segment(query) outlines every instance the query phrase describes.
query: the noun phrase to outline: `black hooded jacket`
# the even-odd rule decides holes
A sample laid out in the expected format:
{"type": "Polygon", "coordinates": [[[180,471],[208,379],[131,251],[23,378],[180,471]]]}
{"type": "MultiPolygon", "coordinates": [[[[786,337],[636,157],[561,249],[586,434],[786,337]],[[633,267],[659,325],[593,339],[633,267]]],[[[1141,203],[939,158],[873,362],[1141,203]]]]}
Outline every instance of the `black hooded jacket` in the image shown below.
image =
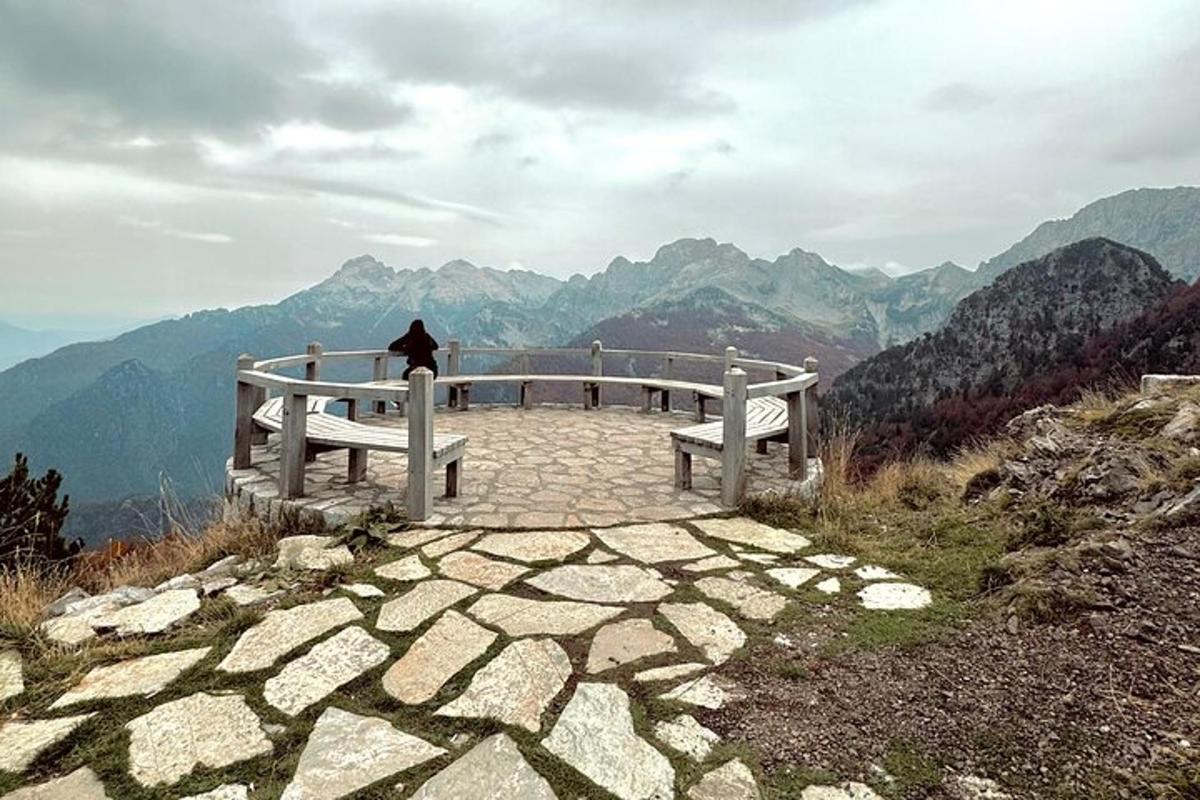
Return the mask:
{"type": "Polygon", "coordinates": [[[418,319],[413,321],[407,333],[390,344],[387,349],[391,352],[406,355],[408,368],[405,375],[413,369],[420,367],[426,367],[436,374],[439,370],[433,353],[439,348],[437,341],[426,332],[423,321],[418,319]]]}

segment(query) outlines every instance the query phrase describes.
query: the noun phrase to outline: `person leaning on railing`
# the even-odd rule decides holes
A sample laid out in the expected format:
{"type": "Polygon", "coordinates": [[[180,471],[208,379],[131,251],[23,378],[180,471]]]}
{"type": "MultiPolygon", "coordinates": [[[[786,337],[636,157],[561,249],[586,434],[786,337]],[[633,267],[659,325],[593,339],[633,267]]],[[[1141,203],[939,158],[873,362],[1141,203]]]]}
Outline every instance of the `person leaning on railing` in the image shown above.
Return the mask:
{"type": "Polygon", "coordinates": [[[411,371],[419,367],[424,367],[430,369],[436,378],[438,374],[438,366],[434,354],[439,348],[437,341],[426,332],[423,321],[415,318],[406,334],[392,342],[388,347],[389,352],[407,356],[407,366],[402,375],[403,380],[408,380],[411,371]]]}

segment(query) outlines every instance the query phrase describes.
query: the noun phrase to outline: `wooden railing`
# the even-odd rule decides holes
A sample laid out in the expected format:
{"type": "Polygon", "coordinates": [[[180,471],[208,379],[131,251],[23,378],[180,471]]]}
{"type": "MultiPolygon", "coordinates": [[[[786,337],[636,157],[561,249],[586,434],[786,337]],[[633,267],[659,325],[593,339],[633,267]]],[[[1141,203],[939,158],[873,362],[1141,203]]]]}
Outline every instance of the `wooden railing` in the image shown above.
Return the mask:
{"type": "Polygon", "coordinates": [[[818,433],[817,397],[818,367],[816,358],[806,358],[802,366],[741,356],[735,348],[727,347],[722,355],[630,349],[605,349],[599,340],[587,348],[525,348],[463,347],[458,340],[450,340],[444,355],[445,369],[437,380],[389,381],[389,360],[399,356],[386,350],[325,351],[319,343],[311,343],[304,354],[261,360],[245,354],[238,359],[233,469],[250,467],[252,445],[265,443],[265,434],[256,431],[252,417],[271,391],[283,395],[285,419],[281,439],[280,494],[285,499],[303,494],[302,480],[297,483],[306,455],[303,421],[288,418],[302,412],[309,396],[329,397],[368,403],[376,413],[385,413],[388,402],[396,404],[409,420],[409,489],[419,497],[428,496],[432,425],[426,414],[415,412],[433,408],[434,386],[447,386],[447,405],[467,408],[460,393],[473,382],[510,382],[521,387],[520,405],[530,407],[529,386],[535,382],[578,383],[583,389],[585,410],[602,407],[601,386],[641,385],[646,392],[645,410],[649,411],[651,391],[661,393],[662,410],[671,411],[671,389],[691,390],[697,422],[706,420],[706,400],[719,399],[722,405],[722,503],[734,507],[744,493],[746,461],[746,410],[749,400],[776,396],[787,400],[789,469],[795,478],[806,479],[809,453],[815,453],[818,433]],[[617,376],[605,373],[605,358],[656,359],[661,365],[662,377],[617,376]],[[353,361],[369,362],[372,366],[370,380],[360,383],[321,380],[322,365],[353,361]],[[577,374],[538,375],[531,371],[531,360],[536,357],[580,357],[587,369],[577,374]],[[517,360],[518,372],[462,374],[463,356],[489,356],[517,360]],[[686,363],[721,365],[721,385],[676,379],[676,365],[686,363]],[[774,380],[748,383],[748,369],[774,373],[774,380]],[[304,368],[304,379],[275,375],[278,370],[304,368]]]}

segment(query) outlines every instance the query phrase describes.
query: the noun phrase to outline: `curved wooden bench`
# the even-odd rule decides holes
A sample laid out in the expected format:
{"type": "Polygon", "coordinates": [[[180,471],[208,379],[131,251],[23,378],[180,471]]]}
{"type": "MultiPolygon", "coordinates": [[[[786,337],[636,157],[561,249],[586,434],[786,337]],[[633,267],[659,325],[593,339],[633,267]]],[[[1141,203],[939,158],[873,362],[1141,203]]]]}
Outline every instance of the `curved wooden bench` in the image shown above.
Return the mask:
{"type": "MultiPolygon", "coordinates": [[[[408,453],[410,440],[406,431],[367,425],[357,422],[357,400],[347,400],[349,411],[347,419],[326,413],[326,407],[337,398],[310,396],[307,401],[307,422],[305,434],[306,460],[311,461],[317,453],[343,449],[349,450],[348,482],[354,483],[365,479],[369,450],[408,453]]],[[[468,440],[466,436],[454,434],[434,434],[432,450],[432,466],[434,470],[446,467],[446,497],[458,496],[462,461],[468,440]]],[[[253,415],[254,424],[264,432],[281,433],[283,428],[284,399],[280,397],[267,400],[253,415]]]]}
{"type": "MultiPolygon", "coordinates": [[[[688,490],[692,485],[692,455],[720,459],[724,446],[724,421],[716,421],[675,430],[671,432],[675,457],[675,487],[688,490]]],[[[778,397],[763,397],[749,400],[746,405],[746,443],[754,442],[759,453],[766,453],[767,441],[788,441],[789,418],[787,401],[778,397]]]]}
{"type": "Polygon", "coordinates": [[[531,386],[534,382],[579,384],[584,392],[583,406],[586,410],[599,407],[599,387],[604,385],[641,387],[643,394],[643,410],[649,411],[653,404],[653,394],[660,394],[662,410],[670,409],[670,392],[690,392],[696,404],[696,419],[702,422],[706,416],[706,400],[721,399],[722,388],[709,385],[666,378],[642,377],[565,375],[559,374],[486,374],[482,375],[447,376],[439,377],[435,383],[449,388],[449,406],[461,410],[468,410],[470,389],[473,384],[517,384],[520,389],[520,405],[526,409],[532,406],[531,386]]]}

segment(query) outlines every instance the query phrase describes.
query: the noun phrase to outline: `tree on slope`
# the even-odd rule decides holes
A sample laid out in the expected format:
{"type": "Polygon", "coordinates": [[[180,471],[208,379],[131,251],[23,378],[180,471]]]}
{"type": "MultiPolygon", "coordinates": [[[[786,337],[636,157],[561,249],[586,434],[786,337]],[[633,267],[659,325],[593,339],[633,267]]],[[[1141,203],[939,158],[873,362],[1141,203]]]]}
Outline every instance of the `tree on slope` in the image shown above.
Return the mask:
{"type": "Polygon", "coordinates": [[[31,477],[27,458],[18,452],[12,471],[0,479],[0,566],[11,566],[21,563],[54,563],[71,557],[81,549],[81,541],[68,542],[62,537],[61,530],[68,513],[68,497],[57,498],[63,476],[51,469],[41,478],[31,477]]]}

